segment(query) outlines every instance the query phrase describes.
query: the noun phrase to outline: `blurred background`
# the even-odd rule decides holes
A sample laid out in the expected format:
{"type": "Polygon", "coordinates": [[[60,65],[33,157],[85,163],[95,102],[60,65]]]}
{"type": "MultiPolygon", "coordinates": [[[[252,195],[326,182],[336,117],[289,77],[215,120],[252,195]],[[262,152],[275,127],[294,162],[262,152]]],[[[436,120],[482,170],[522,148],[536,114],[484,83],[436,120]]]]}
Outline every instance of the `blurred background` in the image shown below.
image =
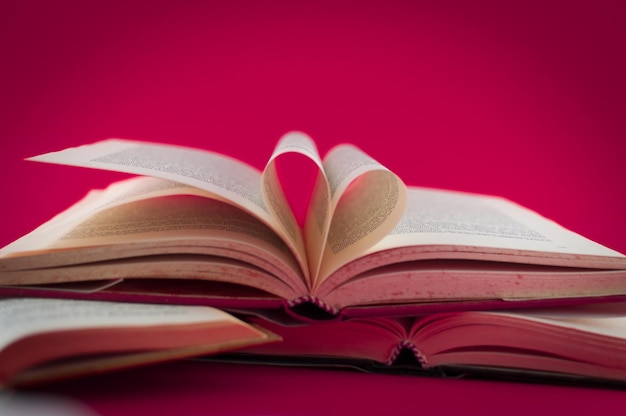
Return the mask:
{"type": "Polygon", "coordinates": [[[79,199],[90,188],[101,187],[124,175],[22,161],[25,157],[112,137],[190,145],[231,155],[262,169],[280,136],[290,130],[303,130],[317,141],[321,154],[340,142],[353,142],[401,176],[407,184],[495,194],[508,197],[608,246],[626,252],[625,182],[626,124],[626,3],[621,1],[505,1],[488,0],[396,1],[140,1],[126,0],[56,1],[6,0],[0,3],[0,144],[1,245],[10,242],[79,199]]]}

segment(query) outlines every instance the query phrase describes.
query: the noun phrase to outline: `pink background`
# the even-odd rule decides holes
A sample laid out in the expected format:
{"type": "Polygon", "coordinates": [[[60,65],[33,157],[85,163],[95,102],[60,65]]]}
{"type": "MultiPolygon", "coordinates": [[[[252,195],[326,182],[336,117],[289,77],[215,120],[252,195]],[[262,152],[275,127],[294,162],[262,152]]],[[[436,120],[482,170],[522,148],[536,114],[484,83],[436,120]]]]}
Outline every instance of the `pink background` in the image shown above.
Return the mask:
{"type": "Polygon", "coordinates": [[[626,7],[624,1],[383,1],[379,2],[293,1],[29,1],[11,0],[0,3],[0,99],[1,245],[10,242],[77,200],[90,188],[103,186],[124,175],[24,162],[24,157],[111,137],[179,143],[230,154],[262,169],[280,135],[295,128],[307,132],[317,141],[322,153],[340,142],[353,142],[399,174],[409,184],[504,195],[612,248],[626,253],[626,194],[624,162],[626,153],[626,7]]]}
{"type": "Polygon", "coordinates": [[[315,2],[191,1],[8,1],[0,4],[0,113],[2,220],[1,244],[8,243],[81,197],[89,188],[103,186],[120,175],[25,162],[24,157],[111,137],[179,143],[224,152],[262,168],[280,135],[295,128],[307,132],[318,142],[322,154],[337,142],[353,142],[399,174],[407,183],[504,195],[619,251],[626,251],[626,194],[624,160],[626,153],[626,7],[622,1],[446,1],[315,2]]]}

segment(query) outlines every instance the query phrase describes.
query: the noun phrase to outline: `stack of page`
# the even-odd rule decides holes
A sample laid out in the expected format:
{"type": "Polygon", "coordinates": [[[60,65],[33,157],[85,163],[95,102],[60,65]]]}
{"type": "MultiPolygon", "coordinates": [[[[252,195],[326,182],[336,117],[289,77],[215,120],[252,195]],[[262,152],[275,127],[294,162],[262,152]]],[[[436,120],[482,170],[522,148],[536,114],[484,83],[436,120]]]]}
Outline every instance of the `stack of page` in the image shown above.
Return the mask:
{"type": "MultiPolygon", "coordinates": [[[[15,328],[26,328],[0,341],[0,384],[17,384],[123,366],[125,362],[136,364],[237,349],[238,358],[269,360],[288,359],[293,363],[352,365],[380,371],[398,368],[417,373],[449,375],[468,374],[505,374],[625,382],[626,374],[626,256],[594,242],[518,204],[499,197],[405,185],[398,176],[353,145],[341,144],[321,158],[312,139],[298,131],[281,137],[263,172],[226,155],[178,146],[114,139],[30,158],[35,161],[123,172],[133,176],[86,195],[82,200],[0,251],[0,318],[15,328]],[[295,159],[314,168],[316,173],[305,218],[298,221],[283,187],[285,160],[295,159]],[[126,333],[133,325],[145,332],[145,343],[106,343],[101,333],[126,333]],[[12,322],[18,307],[44,318],[51,309],[62,318],[30,328],[26,318],[12,322]],[[53,339],[48,345],[69,345],[38,353],[31,346],[43,336],[53,339]],[[82,317],[76,325],[64,326],[74,307],[82,317]],[[181,345],[168,345],[169,331],[181,332],[181,345]],[[136,314],[123,311],[138,307],[138,321],[122,319],[136,314]],[[97,314],[112,318],[100,322],[97,314]],[[204,331],[205,327],[226,329],[204,331]]],[[[298,178],[300,171],[286,173],[298,178]]]]}

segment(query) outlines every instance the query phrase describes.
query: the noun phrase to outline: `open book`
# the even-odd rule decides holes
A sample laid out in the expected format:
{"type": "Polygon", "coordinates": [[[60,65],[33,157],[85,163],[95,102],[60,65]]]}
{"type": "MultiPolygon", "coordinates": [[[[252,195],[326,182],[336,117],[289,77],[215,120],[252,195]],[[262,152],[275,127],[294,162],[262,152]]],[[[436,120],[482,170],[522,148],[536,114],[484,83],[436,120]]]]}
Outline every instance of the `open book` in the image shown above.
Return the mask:
{"type": "Polygon", "coordinates": [[[278,337],[256,328],[220,310],[204,306],[160,305],[74,300],[29,298],[0,299],[0,387],[24,385],[164,361],[228,351],[278,340],[278,337]]]}
{"type": "Polygon", "coordinates": [[[369,371],[395,371],[442,376],[495,376],[511,378],[581,382],[596,381],[613,381],[626,382],[626,302],[503,311],[467,311],[442,313],[410,318],[357,318],[344,321],[288,325],[272,322],[262,317],[253,317],[249,320],[281,336],[283,341],[275,344],[263,345],[232,354],[222,355],[216,359],[240,360],[281,364],[344,366],[352,366],[369,371]]]}
{"type": "Polygon", "coordinates": [[[395,174],[352,145],[337,145],[322,160],[311,138],[295,131],[282,137],[263,172],[235,159],[207,151],[174,146],[114,139],[31,158],[36,161],[124,172],[139,175],[91,192],[83,200],[0,251],[0,295],[39,295],[176,303],[201,303],[230,308],[281,308],[300,315],[318,311],[331,316],[361,316],[375,314],[413,314],[422,307],[466,305],[490,307],[522,305],[543,300],[569,300],[626,295],[626,257],[560,226],[538,214],[502,198],[450,191],[405,186],[395,174]],[[306,218],[300,227],[285,195],[277,168],[283,158],[295,155],[318,170],[306,218]],[[93,282],[89,294],[84,291],[87,282],[93,282]]]}

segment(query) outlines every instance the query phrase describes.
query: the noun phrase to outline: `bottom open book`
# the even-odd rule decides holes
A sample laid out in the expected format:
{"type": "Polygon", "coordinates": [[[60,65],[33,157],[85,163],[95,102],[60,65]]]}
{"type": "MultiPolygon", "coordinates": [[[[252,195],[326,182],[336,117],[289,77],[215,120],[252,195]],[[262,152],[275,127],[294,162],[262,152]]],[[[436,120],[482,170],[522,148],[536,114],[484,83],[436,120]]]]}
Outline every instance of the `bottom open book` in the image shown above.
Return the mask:
{"type": "Polygon", "coordinates": [[[529,310],[444,312],[409,318],[368,318],[304,324],[300,321],[286,322],[283,314],[281,322],[257,315],[241,314],[239,318],[211,307],[29,298],[0,299],[0,387],[18,386],[182,358],[209,356],[220,359],[303,365],[348,367],[357,366],[368,370],[391,372],[399,371],[443,376],[472,375],[501,377],[505,375],[549,381],[602,382],[626,386],[626,303],[609,303],[529,310]]]}
{"type": "Polygon", "coordinates": [[[454,312],[429,315],[419,318],[373,318],[305,325],[287,325],[270,321],[266,318],[250,317],[249,321],[257,324],[282,337],[282,342],[250,348],[227,357],[235,359],[309,365],[359,366],[369,370],[382,371],[406,370],[437,375],[490,375],[500,377],[509,375],[515,378],[583,382],[616,382],[626,386],[626,303],[607,303],[563,308],[549,308],[537,310],[454,312]]]}
{"type": "Polygon", "coordinates": [[[18,386],[176,359],[217,353],[274,341],[278,338],[217,309],[201,306],[187,306],[132,304],[108,302],[26,298],[0,299],[0,387],[18,386]]]}

